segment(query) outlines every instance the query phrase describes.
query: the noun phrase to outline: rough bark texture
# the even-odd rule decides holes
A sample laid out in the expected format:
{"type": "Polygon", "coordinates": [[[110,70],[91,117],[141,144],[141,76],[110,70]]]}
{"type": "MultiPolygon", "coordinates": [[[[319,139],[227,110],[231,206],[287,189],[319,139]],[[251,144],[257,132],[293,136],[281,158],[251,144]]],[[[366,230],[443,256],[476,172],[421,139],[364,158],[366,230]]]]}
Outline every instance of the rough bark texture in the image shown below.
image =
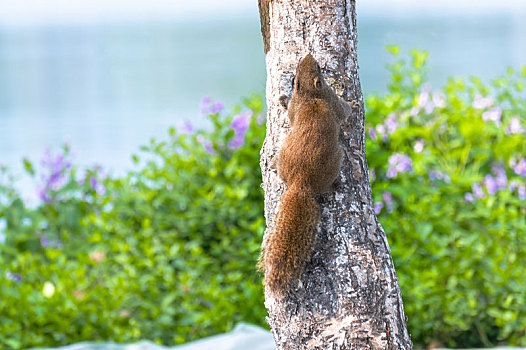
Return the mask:
{"type": "Polygon", "coordinates": [[[264,51],[266,55],[270,47],[269,46],[270,37],[269,34],[270,27],[269,8],[269,2],[272,0],[258,0],[258,5],[260,17],[261,30],[263,38],[264,44],[264,51]]]}
{"type": "Polygon", "coordinates": [[[269,314],[267,321],[271,327],[279,349],[413,349],[407,330],[400,291],[385,233],[373,211],[364,140],[364,116],[363,99],[358,75],[355,1],[345,0],[260,0],[266,2],[261,17],[268,21],[268,25],[261,23],[266,43],[267,84],[266,93],[268,112],[267,135],[261,153],[267,234],[271,230],[284,185],[277,174],[274,163],[286,134],[290,131],[286,110],[278,103],[281,95],[291,95],[291,81],[299,60],[310,52],[318,61],[329,85],[347,101],[358,100],[360,107],[343,123],[340,142],[344,155],[340,176],[342,185],[337,191],[324,197],[317,241],[312,259],[305,268],[300,281],[293,291],[283,299],[277,298],[267,288],[265,304],[269,314]]]}

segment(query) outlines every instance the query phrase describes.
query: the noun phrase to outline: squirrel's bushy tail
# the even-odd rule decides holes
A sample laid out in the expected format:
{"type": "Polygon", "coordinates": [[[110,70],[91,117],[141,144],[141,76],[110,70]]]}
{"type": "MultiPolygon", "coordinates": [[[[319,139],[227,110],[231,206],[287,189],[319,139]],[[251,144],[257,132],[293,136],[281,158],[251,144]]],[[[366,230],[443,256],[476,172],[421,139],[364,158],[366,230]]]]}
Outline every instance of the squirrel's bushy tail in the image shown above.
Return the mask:
{"type": "Polygon", "coordinates": [[[282,198],[273,229],[265,243],[259,262],[259,269],[266,271],[265,278],[265,283],[271,290],[279,292],[289,288],[292,282],[298,279],[304,266],[310,259],[316,239],[317,227],[320,216],[320,206],[311,191],[294,184],[287,189],[282,198]]]}

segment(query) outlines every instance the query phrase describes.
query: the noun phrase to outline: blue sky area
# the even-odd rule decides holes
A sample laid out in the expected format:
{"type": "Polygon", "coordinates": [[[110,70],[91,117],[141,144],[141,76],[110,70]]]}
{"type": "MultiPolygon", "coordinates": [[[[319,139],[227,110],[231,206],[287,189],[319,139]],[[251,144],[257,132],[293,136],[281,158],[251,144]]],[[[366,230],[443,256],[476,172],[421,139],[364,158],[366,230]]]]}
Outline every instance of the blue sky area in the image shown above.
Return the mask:
{"type": "MultiPolygon", "coordinates": [[[[228,19],[233,16],[257,16],[257,0],[176,0],[170,1],[116,0],[4,0],[0,2],[0,25],[26,25],[63,22],[91,22],[138,19],[150,19],[154,17],[162,19],[182,20],[203,19],[212,17],[228,19]]],[[[358,0],[358,15],[378,15],[379,12],[397,16],[412,15],[419,13],[434,14],[444,12],[459,11],[463,13],[491,13],[496,10],[500,12],[519,12],[526,13],[526,2],[521,0],[425,0],[358,0]]]]}

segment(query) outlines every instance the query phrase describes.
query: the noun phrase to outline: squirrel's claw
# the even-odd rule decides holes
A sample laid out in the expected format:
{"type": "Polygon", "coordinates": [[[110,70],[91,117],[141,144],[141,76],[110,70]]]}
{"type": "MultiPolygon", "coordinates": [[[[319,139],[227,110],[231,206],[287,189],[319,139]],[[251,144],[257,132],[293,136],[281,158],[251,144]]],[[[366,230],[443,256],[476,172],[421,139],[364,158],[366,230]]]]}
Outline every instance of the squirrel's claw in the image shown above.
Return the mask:
{"type": "Polygon", "coordinates": [[[283,96],[280,96],[279,101],[280,105],[285,109],[288,109],[289,97],[285,95],[281,95],[283,96]]]}

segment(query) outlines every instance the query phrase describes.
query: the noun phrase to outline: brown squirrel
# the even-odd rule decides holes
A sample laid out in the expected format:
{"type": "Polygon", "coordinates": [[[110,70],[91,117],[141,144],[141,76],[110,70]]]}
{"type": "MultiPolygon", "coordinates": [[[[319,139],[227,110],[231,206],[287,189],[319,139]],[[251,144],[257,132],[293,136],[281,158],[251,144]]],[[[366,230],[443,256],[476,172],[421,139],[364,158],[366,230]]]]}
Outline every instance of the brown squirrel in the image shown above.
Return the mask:
{"type": "MultiPolygon", "coordinates": [[[[288,114],[292,130],[285,140],[278,157],[277,166],[278,174],[288,187],[282,197],[280,207],[276,216],[274,227],[263,244],[258,266],[261,271],[265,271],[265,284],[274,292],[281,294],[292,287],[292,283],[298,280],[305,264],[310,260],[317,234],[317,228],[321,215],[321,209],[316,197],[330,191],[338,178],[342,156],[342,152],[339,145],[340,122],[345,117],[347,104],[324,82],[320,67],[312,55],[308,54],[299,63],[293,84],[294,88],[288,107],[288,114]]],[[[280,102],[286,108],[287,97],[282,95],[280,102]]]]}

